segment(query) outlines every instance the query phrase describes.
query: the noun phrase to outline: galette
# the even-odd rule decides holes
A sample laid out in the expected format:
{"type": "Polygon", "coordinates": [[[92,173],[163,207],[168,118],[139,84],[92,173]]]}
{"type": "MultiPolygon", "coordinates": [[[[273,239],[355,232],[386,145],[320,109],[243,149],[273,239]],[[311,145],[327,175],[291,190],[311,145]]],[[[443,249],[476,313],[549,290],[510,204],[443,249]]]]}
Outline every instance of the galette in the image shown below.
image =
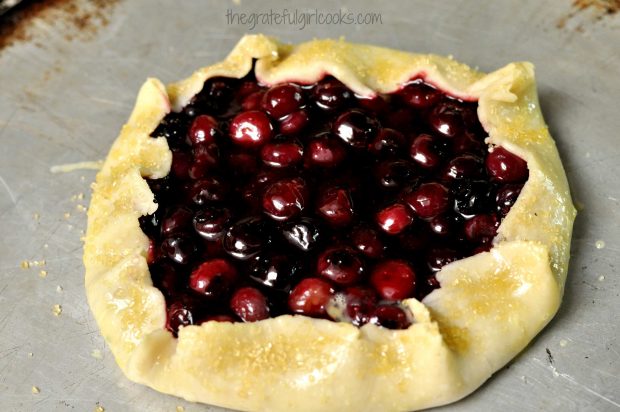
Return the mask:
{"type": "Polygon", "coordinates": [[[94,185],[84,251],[87,298],[100,330],[121,369],[129,379],[192,401],[249,411],[409,411],[446,404],[467,396],[518,354],[552,318],[559,307],[567,272],[574,210],[561,160],[540,112],[532,64],[515,62],[486,75],[446,57],[416,54],[334,40],[317,40],[292,46],[262,35],[244,36],[224,61],[199,70],[185,80],[165,86],[158,79],[148,79],[139,92],[135,108],[108,155],[94,185]]]}

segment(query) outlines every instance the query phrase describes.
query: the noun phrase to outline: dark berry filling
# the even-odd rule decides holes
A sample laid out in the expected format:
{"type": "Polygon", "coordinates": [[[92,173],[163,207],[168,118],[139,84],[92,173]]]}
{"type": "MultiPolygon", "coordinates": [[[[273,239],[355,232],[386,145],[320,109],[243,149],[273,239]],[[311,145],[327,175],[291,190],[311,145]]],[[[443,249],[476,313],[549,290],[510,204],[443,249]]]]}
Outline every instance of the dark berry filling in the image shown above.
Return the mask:
{"type": "Polygon", "coordinates": [[[208,321],[253,322],[290,313],[363,325],[369,323],[392,329],[408,328],[414,317],[400,302],[410,297],[421,299],[440,285],[434,276],[442,267],[457,260],[489,249],[500,223],[515,202],[528,176],[527,163],[501,146],[489,149],[484,143],[486,134],[476,116],[477,103],[458,100],[416,78],[397,92],[368,98],[358,96],[336,79],[328,77],[315,84],[281,84],[270,87],[259,84],[251,74],[242,79],[216,78],[207,81],[202,91],[179,113],[169,113],[151,135],[166,138],[174,156],[169,176],[148,181],[159,207],[156,213],[140,218],[140,226],[151,241],[147,258],[154,285],[164,293],[168,313],[167,328],[176,335],[179,327],[208,321]]]}

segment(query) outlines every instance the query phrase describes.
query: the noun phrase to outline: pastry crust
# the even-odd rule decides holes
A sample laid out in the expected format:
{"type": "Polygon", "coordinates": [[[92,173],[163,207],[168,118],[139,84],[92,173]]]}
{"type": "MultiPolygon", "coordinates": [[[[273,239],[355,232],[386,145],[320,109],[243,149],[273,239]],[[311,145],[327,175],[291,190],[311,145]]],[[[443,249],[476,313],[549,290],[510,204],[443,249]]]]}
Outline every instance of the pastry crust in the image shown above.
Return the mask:
{"type": "Polygon", "coordinates": [[[223,62],[199,70],[189,78],[166,87],[156,79],[148,79],[139,92],[135,108],[97,176],[89,212],[84,257],[88,301],[104,337],[124,373],[129,379],[186,399],[243,410],[262,411],[370,411],[413,410],[445,404],[465,397],[521,351],[555,314],[560,303],[567,271],[572,225],[575,215],[564,170],[539,108],[532,64],[517,62],[486,75],[445,57],[415,54],[333,40],[317,40],[291,47],[263,35],[245,36],[223,62]],[[393,92],[411,78],[419,76],[450,94],[479,102],[478,116],[489,135],[488,144],[502,145],[528,162],[529,178],[517,201],[500,226],[492,250],[446,265],[436,277],[442,285],[421,302],[411,298],[405,302],[415,315],[415,323],[406,330],[389,330],[369,324],[362,327],[299,316],[283,316],[254,323],[206,323],[181,329],[177,340],[165,328],[165,301],[160,291],[153,287],[146,260],[148,240],[139,227],[138,216],[154,212],[157,207],[144,177],[159,178],[168,174],[172,157],[165,139],[148,137],[167,112],[180,109],[201,89],[205,80],[214,76],[243,77],[252,69],[252,59],[256,59],[256,77],[266,85],[288,81],[314,82],[331,73],[359,95],[393,92]]]}

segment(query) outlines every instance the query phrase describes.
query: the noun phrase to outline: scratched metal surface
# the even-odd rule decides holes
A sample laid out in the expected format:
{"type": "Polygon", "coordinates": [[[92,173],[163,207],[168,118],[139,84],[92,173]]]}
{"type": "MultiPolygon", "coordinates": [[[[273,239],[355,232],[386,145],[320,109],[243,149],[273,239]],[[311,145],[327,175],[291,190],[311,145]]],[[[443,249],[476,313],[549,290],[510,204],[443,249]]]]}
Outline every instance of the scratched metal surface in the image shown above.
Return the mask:
{"type": "MultiPolygon", "coordinates": [[[[108,411],[172,411],[180,404],[187,411],[219,410],[165,396],[124,379],[102,339],[85,302],[80,236],[85,227],[85,215],[76,205],[86,205],[93,170],[51,175],[48,168],[53,165],[103,158],[129,112],[139,86],[147,75],[171,81],[184,77],[194,69],[220,60],[249,27],[226,24],[225,10],[257,12],[283,8],[282,3],[242,1],[239,6],[228,2],[131,0],[120,3],[109,16],[111,23],[88,40],[68,40],[60,26],[34,21],[41,45],[25,41],[0,53],[0,411],[88,411],[99,403],[108,411]],[[21,260],[44,260],[46,267],[21,269],[21,260]],[[51,310],[53,305],[62,304],[62,314],[56,318],[51,310]],[[103,358],[92,357],[92,350],[100,350],[103,358]],[[48,272],[45,278],[38,276],[42,268],[48,272]],[[33,384],[41,391],[31,394],[33,384]],[[82,192],[87,199],[75,199],[82,192]]],[[[611,16],[597,22],[584,14],[569,21],[562,30],[555,24],[570,11],[569,1],[436,2],[431,0],[409,3],[338,2],[353,12],[382,12],[382,26],[311,26],[261,25],[258,30],[295,42],[315,37],[344,35],[351,41],[373,43],[411,51],[447,54],[487,71],[518,59],[535,62],[544,113],[561,152],[576,200],[584,205],[575,227],[572,263],[564,301],[557,317],[522,354],[474,394],[449,409],[456,411],[499,410],[507,411],[554,410],[603,411],[620,410],[620,322],[620,283],[618,279],[620,172],[618,97],[620,93],[620,18],[611,16]],[[603,249],[595,247],[597,239],[606,241],[603,249]]],[[[324,11],[335,10],[333,4],[316,0],[312,6],[324,11]]],[[[288,9],[305,7],[288,2],[288,9]]]]}

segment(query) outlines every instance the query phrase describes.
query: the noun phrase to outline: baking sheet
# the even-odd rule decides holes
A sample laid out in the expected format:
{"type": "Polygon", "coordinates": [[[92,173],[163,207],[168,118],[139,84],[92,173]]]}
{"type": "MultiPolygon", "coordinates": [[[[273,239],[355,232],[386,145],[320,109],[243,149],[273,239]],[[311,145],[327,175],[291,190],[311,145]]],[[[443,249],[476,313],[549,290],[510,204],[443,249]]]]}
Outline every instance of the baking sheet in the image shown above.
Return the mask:
{"type": "MultiPolygon", "coordinates": [[[[574,232],[572,261],[564,301],[556,318],[521,355],[499,372],[476,393],[448,409],[455,411],[501,410],[508,411],[553,410],[605,411],[620,410],[620,322],[620,283],[618,279],[620,172],[619,159],[620,17],[600,14],[594,7],[578,12],[569,1],[471,1],[315,2],[241,1],[236,2],[125,0],[103,10],[90,33],[75,32],[71,20],[32,18],[26,35],[0,53],[0,411],[89,411],[100,405],[107,411],[175,411],[178,405],[189,411],[222,410],[186,402],[129,382],[122,376],[98,331],[84,298],[81,238],[86,220],[82,206],[88,206],[89,186],[96,172],[85,170],[53,175],[49,171],[52,165],[102,159],[130,111],[139,86],[148,75],[170,82],[189,75],[195,68],[221,60],[245,32],[263,32],[294,42],[320,37],[337,37],[412,51],[445,54],[488,72],[516,60],[530,60],[536,65],[542,108],[556,140],[580,211],[574,232]],[[286,8],[291,13],[344,11],[381,14],[380,25],[262,24],[254,27],[227,21],[227,13],[281,13],[286,8]],[[53,306],[61,305],[60,317],[53,314],[53,306]]],[[[82,7],[88,2],[72,1],[82,7]]]]}

